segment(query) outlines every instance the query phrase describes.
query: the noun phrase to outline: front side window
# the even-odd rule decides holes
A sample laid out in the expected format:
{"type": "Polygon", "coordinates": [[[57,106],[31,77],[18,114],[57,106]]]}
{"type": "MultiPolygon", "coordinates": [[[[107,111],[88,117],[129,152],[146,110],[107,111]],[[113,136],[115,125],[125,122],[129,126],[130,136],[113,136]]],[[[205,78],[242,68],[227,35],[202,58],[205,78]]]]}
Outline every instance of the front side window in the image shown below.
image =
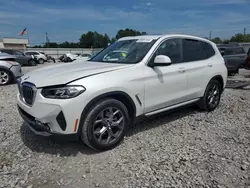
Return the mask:
{"type": "Polygon", "coordinates": [[[156,41],[156,40],[152,39],[148,39],[146,38],[144,39],[138,39],[124,40],[118,41],[112,44],[92,58],[88,61],[100,62],[107,63],[117,63],[132,64],[139,63],[145,56],[156,41]]]}
{"type": "Polygon", "coordinates": [[[180,63],[181,61],[181,39],[169,39],[165,41],[159,46],[159,47],[155,53],[153,57],[154,58],[158,55],[163,55],[168,56],[171,60],[172,63],[180,63]]]}
{"type": "Polygon", "coordinates": [[[196,61],[207,59],[207,55],[205,51],[201,42],[202,41],[190,39],[183,39],[183,62],[187,62],[196,61]]]}

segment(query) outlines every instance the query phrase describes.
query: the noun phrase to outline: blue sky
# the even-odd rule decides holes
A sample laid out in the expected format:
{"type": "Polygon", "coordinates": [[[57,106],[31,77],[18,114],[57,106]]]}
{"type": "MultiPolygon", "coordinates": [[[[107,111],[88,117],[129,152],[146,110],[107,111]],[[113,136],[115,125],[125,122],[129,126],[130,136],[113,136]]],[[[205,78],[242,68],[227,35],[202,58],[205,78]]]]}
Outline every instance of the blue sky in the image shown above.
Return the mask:
{"type": "Polygon", "coordinates": [[[177,33],[182,33],[208,37],[210,29],[212,32],[212,37],[218,36],[222,38],[229,38],[233,33],[243,32],[244,26],[250,34],[250,0],[122,0],[50,0],[0,0],[0,37],[17,37],[17,34],[26,26],[31,44],[40,44],[44,42],[45,38],[45,32],[48,32],[50,41],[61,42],[66,40],[76,42],[79,38],[81,34],[90,30],[102,33],[107,33],[110,37],[114,36],[119,29],[131,28],[146,32],[150,34],[177,33]]]}

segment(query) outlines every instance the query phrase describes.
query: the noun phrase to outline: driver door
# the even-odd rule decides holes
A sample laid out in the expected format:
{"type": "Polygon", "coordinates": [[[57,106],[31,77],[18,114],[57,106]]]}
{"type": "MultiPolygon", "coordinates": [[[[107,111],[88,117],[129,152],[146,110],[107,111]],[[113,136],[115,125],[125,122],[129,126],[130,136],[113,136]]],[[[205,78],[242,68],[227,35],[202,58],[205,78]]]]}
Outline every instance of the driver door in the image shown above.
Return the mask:
{"type": "Polygon", "coordinates": [[[14,55],[15,55],[18,62],[22,65],[27,65],[28,63],[28,59],[22,52],[18,51],[14,51],[14,55]]]}
{"type": "Polygon", "coordinates": [[[187,88],[187,78],[185,70],[185,63],[182,63],[182,40],[179,38],[171,38],[173,39],[168,39],[162,42],[150,60],[150,61],[154,61],[154,58],[158,55],[164,55],[168,56],[171,60],[172,64],[168,66],[156,66],[152,68],[147,66],[146,65],[144,73],[145,77],[145,106],[144,113],[147,113],[181,103],[187,100],[186,96],[187,88]]]}

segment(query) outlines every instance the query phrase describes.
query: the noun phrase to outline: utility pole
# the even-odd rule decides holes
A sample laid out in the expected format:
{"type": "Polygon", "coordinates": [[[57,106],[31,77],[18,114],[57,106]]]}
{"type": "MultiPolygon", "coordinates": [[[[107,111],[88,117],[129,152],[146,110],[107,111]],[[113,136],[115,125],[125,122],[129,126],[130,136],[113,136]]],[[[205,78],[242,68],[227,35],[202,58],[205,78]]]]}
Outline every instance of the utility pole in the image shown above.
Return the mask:
{"type": "Polygon", "coordinates": [[[246,33],[246,28],[245,27],[243,32],[245,37],[246,33]]]}
{"type": "Polygon", "coordinates": [[[209,38],[211,41],[212,32],[211,30],[209,33],[209,38]]]}
{"type": "Polygon", "coordinates": [[[49,42],[48,33],[46,31],[45,35],[46,39],[45,37],[46,41],[46,47],[49,48],[49,42]]]}

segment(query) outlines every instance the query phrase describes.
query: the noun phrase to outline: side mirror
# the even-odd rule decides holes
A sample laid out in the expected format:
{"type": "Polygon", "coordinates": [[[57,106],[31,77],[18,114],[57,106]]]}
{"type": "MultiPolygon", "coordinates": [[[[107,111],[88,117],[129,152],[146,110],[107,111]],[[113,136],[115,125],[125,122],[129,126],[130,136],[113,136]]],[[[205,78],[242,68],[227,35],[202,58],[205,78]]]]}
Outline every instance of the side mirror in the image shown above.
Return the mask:
{"type": "Polygon", "coordinates": [[[170,63],[172,63],[170,58],[167,56],[163,55],[159,55],[155,57],[154,62],[154,66],[168,66],[172,64],[170,63]]]}

